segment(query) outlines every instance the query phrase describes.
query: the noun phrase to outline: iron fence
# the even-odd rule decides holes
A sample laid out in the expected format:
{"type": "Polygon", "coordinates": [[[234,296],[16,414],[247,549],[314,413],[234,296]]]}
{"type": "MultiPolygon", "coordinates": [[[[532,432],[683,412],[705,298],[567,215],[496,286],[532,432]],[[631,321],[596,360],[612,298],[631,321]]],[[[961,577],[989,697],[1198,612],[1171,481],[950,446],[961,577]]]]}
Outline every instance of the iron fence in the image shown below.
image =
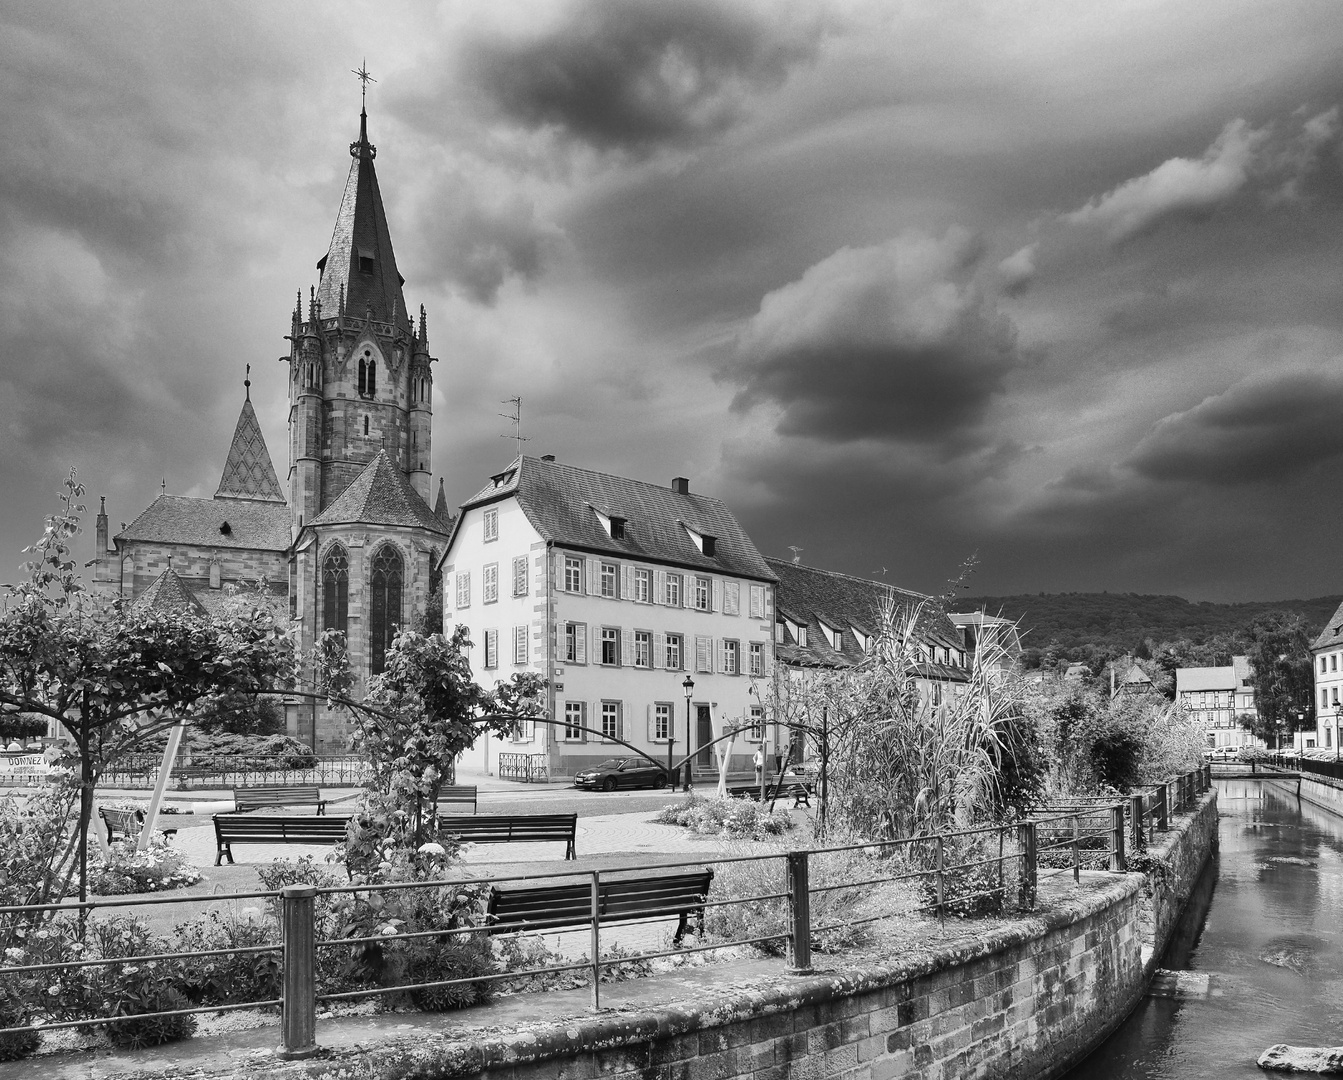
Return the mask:
{"type": "Polygon", "coordinates": [[[549,759],[547,754],[499,753],[497,760],[497,773],[499,778],[526,783],[544,783],[549,781],[549,759]]]}
{"type": "MultiPolygon", "coordinates": [[[[368,760],[351,755],[318,758],[314,765],[276,768],[275,759],[238,757],[174,767],[170,778],[177,789],[227,788],[254,785],[316,784],[335,787],[361,787],[371,776],[368,760]]],[[[162,762],[162,755],[139,754],[120,757],[102,772],[99,781],[100,786],[130,789],[152,789],[162,762]]]]}

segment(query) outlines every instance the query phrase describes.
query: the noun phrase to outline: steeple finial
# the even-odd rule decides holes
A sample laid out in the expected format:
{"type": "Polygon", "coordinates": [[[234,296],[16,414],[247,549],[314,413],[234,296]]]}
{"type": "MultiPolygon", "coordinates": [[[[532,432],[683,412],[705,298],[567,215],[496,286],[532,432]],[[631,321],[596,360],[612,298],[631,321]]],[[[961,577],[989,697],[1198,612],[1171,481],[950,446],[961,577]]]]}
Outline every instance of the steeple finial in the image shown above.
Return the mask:
{"type": "Polygon", "coordinates": [[[246,370],[244,383],[245,391],[245,400],[250,401],[250,363],[246,365],[246,370]]]}
{"type": "Polygon", "coordinates": [[[310,286],[310,296],[309,319],[315,329],[317,318],[317,310],[316,291],[315,287],[310,286]]]}
{"type": "Polygon", "coordinates": [[[294,322],[301,322],[302,318],[301,288],[296,291],[296,306],[294,312],[294,322]]]}
{"type": "Polygon", "coordinates": [[[361,159],[366,156],[371,160],[376,155],[376,150],[368,140],[367,131],[366,96],[367,87],[370,82],[376,82],[367,71],[365,59],[360,69],[351,69],[361,82],[361,98],[360,135],[358,141],[351,144],[350,149],[351,156],[357,159],[361,159]]]}
{"type": "Polygon", "coordinates": [[[422,303],[420,306],[419,331],[419,338],[422,343],[427,343],[427,319],[425,307],[422,303]]]}

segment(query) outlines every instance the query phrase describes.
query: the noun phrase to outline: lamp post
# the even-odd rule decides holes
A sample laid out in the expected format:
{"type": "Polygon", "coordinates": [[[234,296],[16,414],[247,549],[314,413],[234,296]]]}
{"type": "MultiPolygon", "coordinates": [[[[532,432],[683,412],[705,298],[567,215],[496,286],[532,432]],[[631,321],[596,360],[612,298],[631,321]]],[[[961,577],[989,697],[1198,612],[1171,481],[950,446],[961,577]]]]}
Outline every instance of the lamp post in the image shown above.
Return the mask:
{"type": "Polygon", "coordinates": [[[1334,740],[1336,753],[1336,764],[1339,760],[1338,736],[1343,730],[1343,702],[1335,707],[1335,721],[1336,727],[1334,740]]]}
{"type": "Polygon", "coordinates": [[[687,727],[685,773],[683,791],[691,792],[691,773],[692,765],[690,756],[692,744],[691,731],[691,701],[695,683],[688,673],[682,684],[686,701],[686,709],[687,727]]]}

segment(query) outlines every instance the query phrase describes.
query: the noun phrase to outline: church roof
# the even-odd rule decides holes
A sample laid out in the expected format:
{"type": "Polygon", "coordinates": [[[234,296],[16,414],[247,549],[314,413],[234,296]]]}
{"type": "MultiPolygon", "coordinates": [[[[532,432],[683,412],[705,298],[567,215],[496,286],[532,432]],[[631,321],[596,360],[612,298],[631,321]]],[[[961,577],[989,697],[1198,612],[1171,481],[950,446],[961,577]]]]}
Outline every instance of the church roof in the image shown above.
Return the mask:
{"type": "Polygon", "coordinates": [[[325,317],[334,317],[340,310],[342,287],[345,313],[361,319],[371,307],[374,318],[410,333],[412,329],[402,290],[403,280],[398,271],[373,162],[377,149],[367,141],[367,114],[361,113],[360,138],[349,147],[353,159],[328,253],[317,263],[321,276],[316,295],[325,317]]]}
{"type": "Polygon", "coordinates": [[[285,551],[290,545],[290,513],[285,503],[232,499],[198,499],[164,494],[159,497],[117,536],[116,540],[182,544],[239,549],[285,551]]]}
{"type": "Polygon", "coordinates": [[[243,403],[218,488],[215,494],[215,499],[243,499],[285,503],[285,498],[281,488],[249,395],[243,403]]]}
{"type": "Polygon", "coordinates": [[[195,614],[206,615],[206,610],[193,595],[179,576],[169,567],[134,602],[134,608],[139,611],[164,612],[187,610],[195,614]]]}
{"type": "Polygon", "coordinates": [[[413,488],[405,476],[391,461],[383,449],[374,458],[336,500],[311,521],[310,525],[363,524],[386,525],[423,528],[446,536],[449,530],[433,513],[423,499],[413,488]]]}

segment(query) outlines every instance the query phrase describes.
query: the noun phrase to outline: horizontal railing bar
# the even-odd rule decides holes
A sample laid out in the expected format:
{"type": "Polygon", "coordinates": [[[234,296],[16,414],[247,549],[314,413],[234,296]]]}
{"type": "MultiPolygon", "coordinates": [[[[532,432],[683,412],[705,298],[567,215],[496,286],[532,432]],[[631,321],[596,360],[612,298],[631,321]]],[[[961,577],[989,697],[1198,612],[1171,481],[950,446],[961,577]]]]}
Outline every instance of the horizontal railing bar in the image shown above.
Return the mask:
{"type": "Polygon", "coordinates": [[[0,977],[13,974],[121,964],[133,964],[228,955],[252,954],[283,951],[283,946],[279,943],[272,945],[171,953],[149,954],[142,956],[107,958],[34,965],[0,965],[0,977]]]}
{"type": "Polygon", "coordinates": [[[118,1022],[164,1017],[282,1006],[281,999],[269,999],[257,1002],[235,1003],[142,1013],[129,1013],[115,1016],[71,1021],[55,1021],[38,1025],[0,1028],[0,1035],[34,1031],[38,1032],[105,1025],[118,1022]]]}

